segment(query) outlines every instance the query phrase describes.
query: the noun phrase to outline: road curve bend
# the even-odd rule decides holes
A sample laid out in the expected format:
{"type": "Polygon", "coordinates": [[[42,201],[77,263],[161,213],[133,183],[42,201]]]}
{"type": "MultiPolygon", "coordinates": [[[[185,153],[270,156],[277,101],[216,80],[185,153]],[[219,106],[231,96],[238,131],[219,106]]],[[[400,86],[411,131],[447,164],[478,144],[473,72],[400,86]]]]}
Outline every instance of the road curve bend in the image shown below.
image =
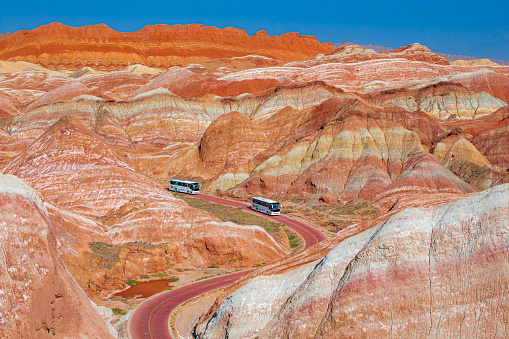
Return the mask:
{"type": "MultiPolygon", "coordinates": [[[[131,317],[128,324],[128,329],[129,337],[133,339],[150,339],[171,338],[168,324],[170,315],[175,308],[182,303],[192,298],[217,289],[229,286],[252,270],[247,270],[204,280],[186,285],[171,291],[165,292],[152,297],[140,304],[131,317]]],[[[305,249],[328,238],[324,234],[315,228],[303,222],[291,218],[284,215],[274,216],[268,216],[251,210],[250,206],[243,203],[202,194],[194,196],[212,202],[235,207],[240,207],[248,212],[256,213],[276,221],[282,223],[291,228],[301,235],[305,242],[305,249]]]]}

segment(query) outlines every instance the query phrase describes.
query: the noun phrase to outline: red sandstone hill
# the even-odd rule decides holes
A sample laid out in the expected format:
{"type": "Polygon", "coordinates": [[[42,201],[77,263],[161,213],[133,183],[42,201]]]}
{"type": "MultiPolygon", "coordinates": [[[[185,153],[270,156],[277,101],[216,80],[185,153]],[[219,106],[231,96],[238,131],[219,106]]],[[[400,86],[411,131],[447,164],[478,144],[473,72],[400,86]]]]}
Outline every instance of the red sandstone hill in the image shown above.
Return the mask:
{"type": "Polygon", "coordinates": [[[328,58],[337,61],[349,63],[350,62],[356,62],[369,60],[384,59],[401,58],[409,60],[418,61],[435,64],[445,65],[449,65],[447,59],[433,52],[426,47],[417,43],[406,46],[403,46],[388,53],[383,51],[377,54],[374,50],[366,49],[356,45],[344,45],[339,47],[329,54],[328,58]]]}
{"type": "Polygon", "coordinates": [[[0,241],[1,254],[0,271],[0,303],[1,307],[0,320],[0,338],[44,338],[48,337],[67,338],[112,338],[104,322],[96,311],[86,295],[64,265],[60,252],[60,245],[58,237],[52,228],[53,224],[49,219],[47,207],[35,190],[18,177],[0,174],[0,227],[2,234],[0,241]]]}
{"type": "Polygon", "coordinates": [[[158,272],[179,266],[191,267],[195,265],[208,266],[213,264],[236,267],[251,266],[261,262],[269,262],[285,255],[287,250],[280,246],[261,228],[239,226],[232,223],[223,223],[211,215],[191,208],[176,198],[154,181],[135,171],[123,161],[104,138],[91,131],[75,118],[64,116],[22,153],[2,168],[3,173],[15,175],[22,178],[41,194],[48,208],[49,217],[54,223],[54,231],[63,251],[65,264],[82,288],[89,292],[124,288],[126,281],[143,272],[158,272]],[[90,258],[89,242],[102,241],[119,247],[123,253],[106,267],[99,259],[90,258]],[[144,249],[132,244],[137,241],[143,241],[151,244],[152,248],[144,249]],[[135,259],[128,253],[136,253],[135,259]]]}
{"type": "MultiPolygon", "coordinates": [[[[468,243],[479,245],[477,234],[500,233],[498,228],[477,228],[485,213],[499,217],[500,211],[492,208],[499,198],[490,198],[498,188],[462,204],[468,207],[430,210],[429,205],[457,200],[472,191],[483,190],[509,181],[509,105],[509,67],[470,67],[450,65],[423,46],[414,44],[385,55],[351,45],[333,52],[312,38],[292,34],[274,38],[260,33],[250,36],[239,30],[198,26],[151,26],[134,33],[118,33],[103,25],[73,28],[56,23],[28,32],[20,32],[0,43],[0,53],[12,54],[13,61],[25,54],[28,60],[59,69],[80,69],[75,72],[53,72],[32,63],[2,61],[0,80],[0,172],[18,175],[41,194],[45,220],[27,219],[38,214],[27,199],[4,192],[0,181],[0,221],[10,232],[3,247],[11,257],[32,247],[19,250],[11,245],[26,235],[25,220],[34,221],[37,230],[51,230],[38,239],[51,245],[39,252],[43,260],[53,257],[55,238],[66,269],[89,296],[125,286],[125,281],[142,272],[158,272],[183,266],[212,265],[247,266],[281,257],[286,252],[257,228],[234,227],[177,200],[151,178],[164,182],[175,175],[199,180],[205,192],[245,198],[258,194],[283,200],[298,197],[317,204],[325,195],[328,203],[368,201],[389,212],[381,218],[350,227],[330,241],[264,270],[291,276],[279,286],[277,276],[270,277],[266,294],[258,292],[261,308],[242,318],[245,308],[233,305],[240,318],[232,317],[227,332],[237,338],[236,328],[249,330],[253,324],[265,327],[260,337],[304,336],[323,320],[324,335],[348,336],[347,328],[331,326],[326,307],[346,300],[349,323],[357,321],[355,329],[367,328],[374,338],[389,322],[384,317],[394,310],[394,331],[404,337],[418,336],[421,328],[404,327],[410,313],[447,329],[439,289],[451,282],[444,293],[455,296],[470,289],[497,292],[499,277],[487,275],[506,261],[497,259],[497,248],[479,247],[470,251],[468,243]],[[120,253],[115,261],[104,262],[90,246],[91,241],[109,243],[120,253]],[[332,293],[340,280],[348,287],[376,292],[360,302],[356,293],[332,293]],[[419,290],[434,284],[433,305],[422,308],[419,290]],[[488,261],[462,271],[465,253],[488,261]],[[134,62],[157,67],[188,65],[163,70],[137,65],[110,72],[134,62]],[[277,326],[254,319],[252,314],[282,321],[277,326]],[[456,277],[448,277],[437,271],[439,263],[456,277]],[[382,280],[363,280],[365,269],[382,280]],[[340,266],[350,262],[352,271],[351,279],[340,266]],[[450,256],[437,256],[428,243],[450,256]],[[395,216],[396,211],[411,205],[417,207],[395,216]],[[288,308],[279,312],[278,301],[287,301],[288,308]],[[439,227],[445,227],[454,236],[440,235],[439,227]],[[20,50],[5,49],[14,39],[20,50]],[[319,266],[305,264],[325,257],[319,266]],[[292,296],[286,282],[298,289],[292,296]],[[495,269],[478,270],[490,262],[495,269]],[[468,220],[457,223],[464,211],[468,220]],[[489,207],[483,212],[469,207],[489,207]],[[375,298],[383,292],[388,298],[375,298]],[[148,247],[136,245],[142,240],[148,247]]],[[[42,275],[34,271],[17,279],[0,298],[0,304],[15,305],[13,290],[42,275]]],[[[43,307],[1,314],[0,319],[29,318],[40,309],[42,325],[52,300],[42,298],[43,307]]],[[[50,281],[59,281],[50,292],[59,290],[71,276],[57,268],[50,281]]],[[[64,322],[47,327],[57,334],[68,333],[64,322]]],[[[473,313],[484,315],[487,296],[471,301],[483,306],[473,313]]],[[[0,267],[8,272],[25,269],[9,261],[0,267]]],[[[77,334],[84,333],[77,313],[68,322],[77,325],[77,334]]],[[[217,319],[220,325],[227,314],[221,306],[217,319]]],[[[496,237],[488,244],[507,243],[507,238],[496,237]]],[[[489,313],[490,320],[507,313],[502,311],[489,313]]],[[[212,338],[221,328],[209,327],[212,338]]],[[[505,218],[494,221],[506,226],[505,218]]]]}
{"type": "Polygon", "coordinates": [[[334,50],[332,43],[319,43],[314,36],[300,35],[296,33],[286,33],[279,36],[270,36],[263,30],[251,36],[240,29],[228,27],[223,29],[194,24],[190,25],[159,25],[147,26],[136,32],[123,33],[113,30],[104,24],[78,27],[70,27],[60,23],[51,23],[29,31],[17,31],[0,42],[0,60],[13,61],[27,61],[39,64],[51,69],[67,69],[74,70],[87,66],[102,70],[117,70],[132,64],[141,64],[152,67],[166,68],[176,65],[180,66],[223,58],[240,57],[255,54],[287,62],[312,58],[320,53],[328,53],[334,50]]]}
{"type": "Polygon", "coordinates": [[[439,338],[506,338],[508,324],[506,296],[509,290],[507,262],[509,233],[509,185],[500,185],[487,191],[435,206],[418,206],[346,228],[335,237],[314,246],[305,251],[254,272],[218,296],[214,305],[195,325],[193,338],[390,338],[423,338],[429,335],[439,338]]]}

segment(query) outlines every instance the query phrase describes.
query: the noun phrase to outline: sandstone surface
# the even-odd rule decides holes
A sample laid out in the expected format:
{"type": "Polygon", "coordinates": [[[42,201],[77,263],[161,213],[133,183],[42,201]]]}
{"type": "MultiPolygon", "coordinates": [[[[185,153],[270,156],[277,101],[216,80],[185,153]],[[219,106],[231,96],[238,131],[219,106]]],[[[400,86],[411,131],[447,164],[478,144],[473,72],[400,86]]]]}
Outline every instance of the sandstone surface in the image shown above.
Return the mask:
{"type": "MultiPolygon", "coordinates": [[[[188,206],[164,189],[172,176],[200,181],[202,192],[246,200],[255,195],[315,204],[354,206],[361,203],[376,206],[384,215],[349,227],[329,241],[284,259],[281,265],[268,265],[237,285],[230,301],[223,295],[195,331],[201,336],[263,337],[334,336],[386,336],[415,337],[430,333],[440,336],[505,336],[505,316],[492,310],[503,300],[505,278],[489,265],[504,265],[506,213],[503,207],[508,181],[509,67],[492,65],[455,66],[420,44],[412,44],[385,54],[351,45],[335,49],[311,37],[290,33],[274,38],[261,31],[253,36],[232,28],[219,29],[198,25],[148,26],[137,32],[119,33],[103,25],[74,28],[53,23],[31,31],[17,32],[0,43],[0,65],[0,170],[18,176],[39,192],[44,201],[32,209],[31,218],[44,209],[44,217],[37,222],[47,230],[49,254],[55,241],[60,259],[53,259],[54,281],[68,281],[69,274],[58,268],[62,261],[79,286],[93,299],[126,287],[125,282],[138,276],[187,267],[244,267],[281,259],[289,253],[288,243],[277,243],[260,227],[240,227],[188,206]],[[465,318],[464,326],[457,325],[459,315],[465,318]],[[265,292],[250,296],[258,288],[265,292]]],[[[66,336],[67,326],[45,320],[45,330],[66,336]]],[[[78,314],[68,322],[84,334],[78,314]]],[[[16,308],[23,317],[38,308],[16,308]]],[[[12,212],[3,210],[0,220],[12,218],[12,212]]],[[[22,197],[11,203],[30,207],[22,197]]],[[[31,323],[19,330],[32,331],[31,323]]],[[[30,249],[8,249],[29,253],[30,249]]]]}
{"type": "Polygon", "coordinates": [[[298,338],[363,337],[422,337],[430,334],[440,337],[506,337],[507,324],[505,296],[509,288],[506,268],[509,251],[509,185],[503,185],[456,201],[427,207],[409,208],[394,214],[384,221],[362,231],[354,229],[362,225],[353,226],[337,234],[340,239],[332,239],[321,246],[322,257],[310,262],[318,254],[316,249],[309,249],[308,257],[292,258],[254,273],[220,296],[210,311],[199,321],[194,330],[195,338],[233,337],[240,338],[263,338],[286,337],[298,338]]]}
{"type": "Polygon", "coordinates": [[[93,307],[91,302],[65,267],[60,251],[60,244],[52,229],[49,212],[38,193],[22,180],[16,177],[0,174],[0,226],[2,233],[0,240],[1,253],[0,312],[0,335],[4,338],[44,338],[49,337],[72,338],[80,337],[97,338],[113,338],[105,323],[93,307]]]}
{"type": "Polygon", "coordinates": [[[184,66],[191,63],[205,62],[215,59],[237,57],[256,54],[286,62],[310,58],[319,53],[327,53],[334,50],[332,43],[319,43],[314,36],[300,35],[296,33],[286,33],[279,36],[270,36],[264,31],[260,31],[252,36],[248,35],[243,30],[229,27],[222,29],[200,25],[161,25],[146,26],[136,32],[123,33],[114,30],[103,24],[79,27],[72,27],[59,23],[51,23],[29,31],[18,31],[0,41],[0,59],[7,61],[25,61],[35,63],[47,68],[75,70],[86,66],[101,70],[118,70],[133,64],[141,64],[148,67],[165,68],[175,65],[184,66]]]}
{"type": "MultiPolygon", "coordinates": [[[[312,83],[307,85],[281,87],[263,96],[244,95],[233,98],[205,97],[190,100],[182,98],[167,90],[156,89],[140,94],[126,102],[112,102],[82,96],[70,101],[41,106],[24,115],[19,115],[3,121],[5,130],[15,139],[35,139],[61,117],[70,113],[121,149],[116,148],[136,170],[158,177],[179,175],[202,178],[210,192],[235,188],[229,194],[243,198],[255,194],[266,194],[276,197],[292,197],[299,194],[309,198],[328,193],[345,202],[359,199],[373,202],[383,199],[383,206],[389,206],[393,198],[377,196],[384,191],[408,192],[417,185],[409,179],[422,169],[419,186],[429,194],[436,191],[464,193],[472,190],[435,161],[428,153],[443,130],[439,122],[421,112],[409,112],[390,104],[379,103],[383,108],[373,106],[360,97],[320,83],[312,83]],[[226,122],[227,129],[210,137],[203,134],[211,123],[226,113],[235,110],[245,117],[226,122]],[[374,145],[364,137],[373,133],[374,145]],[[225,144],[222,138],[224,134],[232,136],[225,144]],[[257,132],[244,134],[244,127],[257,132]],[[264,140],[259,146],[255,140],[264,140]]],[[[428,91],[439,97],[442,92],[469,93],[462,85],[443,85],[444,89],[433,87],[428,91]]],[[[107,90],[109,75],[93,75],[83,78],[91,88],[105,80],[107,90]]],[[[363,95],[369,101],[377,104],[379,100],[391,100],[391,93],[363,95]]],[[[174,77],[168,71],[145,86],[162,77],[174,77]]],[[[423,89],[414,96],[424,96],[423,89]]]]}
{"type": "Polygon", "coordinates": [[[8,61],[0,61],[0,73],[15,73],[23,70],[27,68],[32,68],[44,71],[48,73],[52,71],[41,66],[36,64],[23,61],[12,62],[8,61]]]}
{"type": "Polygon", "coordinates": [[[415,61],[422,61],[428,63],[444,65],[449,65],[447,59],[433,52],[426,47],[417,43],[406,46],[403,46],[388,53],[383,52],[379,53],[372,49],[365,49],[356,45],[344,45],[339,47],[335,50],[327,55],[318,57],[322,62],[326,60],[328,62],[353,63],[370,60],[381,59],[389,59],[400,58],[415,61]]]}
{"type": "Polygon", "coordinates": [[[229,194],[240,197],[263,195],[284,198],[291,198],[297,195],[308,198],[327,193],[333,195],[343,202],[365,200],[380,204],[383,207],[389,207],[398,199],[387,196],[391,192],[416,192],[428,194],[434,192],[463,193],[472,192],[474,189],[437,163],[423,144],[430,144],[440,132],[441,128],[435,121],[424,114],[409,114],[402,110],[385,110],[371,106],[354,95],[346,94],[339,97],[331,99],[312,109],[307,110],[301,117],[299,122],[283,137],[278,139],[271,147],[257,155],[253,160],[256,165],[248,180],[232,189],[229,194]]]}
{"type": "Polygon", "coordinates": [[[48,210],[55,225],[55,234],[62,245],[66,265],[86,291],[97,291],[123,288],[126,281],[141,273],[165,271],[174,267],[185,267],[219,265],[230,267],[243,267],[271,261],[286,255],[288,251],[284,246],[277,243],[260,227],[239,226],[231,223],[222,223],[210,214],[193,209],[174,197],[154,181],[134,171],[132,167],[123,162],[119,154],[103,138],[89,130],[75,118],[65,116],[13,160],[4,166],[3,172],[14,174],[24,179],[40,192],[49,205],[48,210]],[[92,242],[111,244],[111,254],[93,251],[92,242]]]}
{"type": "Polygon", "coordinates": [[[451,64],[461,66],[500,66],[500,65],[488,59],[476,59],[472,60],[456,60],[451,63],[451,64]]]}

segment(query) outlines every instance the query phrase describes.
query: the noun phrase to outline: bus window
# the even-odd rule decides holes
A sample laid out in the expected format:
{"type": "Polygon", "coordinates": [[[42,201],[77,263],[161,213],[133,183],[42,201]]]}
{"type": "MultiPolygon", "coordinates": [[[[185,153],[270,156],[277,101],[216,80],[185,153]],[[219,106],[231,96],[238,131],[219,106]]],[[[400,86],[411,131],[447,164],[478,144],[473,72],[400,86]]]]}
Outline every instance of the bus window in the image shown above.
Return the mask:
{"type": "Polygon", "coordinates": [[[193,191],[199,191],[199,184],[195,183],[191,185],[193,186],[192,187],[193,191]]]}

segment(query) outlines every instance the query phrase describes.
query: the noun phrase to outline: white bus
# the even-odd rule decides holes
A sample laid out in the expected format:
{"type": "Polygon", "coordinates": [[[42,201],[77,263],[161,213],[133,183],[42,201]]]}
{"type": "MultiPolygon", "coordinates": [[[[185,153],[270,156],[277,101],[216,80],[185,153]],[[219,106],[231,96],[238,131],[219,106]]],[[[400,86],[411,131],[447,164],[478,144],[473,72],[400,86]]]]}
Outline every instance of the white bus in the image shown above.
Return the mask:
{"type": "Polygon", "coordinates": [[[257,197],[253,197],[252,200],[252,209],[256,211],[270,215],[280,215],[280,205],[278,202],[268,199],[257,197]]]}
{"type": "Polygon", "coordinates": [[[190,194],[198,194],[199,192],[199,184],[195,182],[171,179],[170,181],[169,190],[172,191],[190,194]]]}

